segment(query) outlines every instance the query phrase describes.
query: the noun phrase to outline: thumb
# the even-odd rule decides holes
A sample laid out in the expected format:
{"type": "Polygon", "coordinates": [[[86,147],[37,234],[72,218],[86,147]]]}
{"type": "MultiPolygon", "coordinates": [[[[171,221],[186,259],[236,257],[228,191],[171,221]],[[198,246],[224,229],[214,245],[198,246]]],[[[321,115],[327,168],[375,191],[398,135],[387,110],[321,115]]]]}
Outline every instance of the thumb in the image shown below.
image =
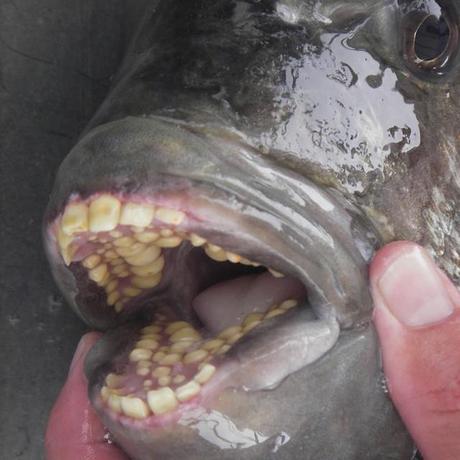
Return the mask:
{"type": "Polygon", "coordinates": [[[108,444],[104,438],[105,434],[104,428],[88,399],[87,392],[87,383],[83,370],[84,357],[98,339],[100,335],[93,332],[82,337],[76,351],[72,362],[67,380],[59,395],[50,415],[46,434],[45,447],[47,460],[129,460],[116,446],[108,444]]]}
{"type": "Polygon", "coordinates": [[[460,293],[433,261],[424,249],[410,242],[396,242],[386,246],[377,254],[370,268],[370,281],[375,304],[374,319],[381,342],[384,368],[391,396],[415,442],[426,460],[459,460],[460,453],[460,293]]]}

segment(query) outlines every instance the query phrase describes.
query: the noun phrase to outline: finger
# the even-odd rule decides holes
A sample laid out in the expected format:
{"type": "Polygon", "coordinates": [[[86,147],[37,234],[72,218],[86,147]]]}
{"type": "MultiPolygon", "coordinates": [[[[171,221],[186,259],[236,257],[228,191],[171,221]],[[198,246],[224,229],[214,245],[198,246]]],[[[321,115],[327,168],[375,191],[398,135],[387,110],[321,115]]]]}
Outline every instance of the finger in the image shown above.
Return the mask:
{"type": "Polygon", "coordinates": [[[129,460],[116,446],[107,443],[104,437],[106,433],[88,399],[87,392],[87,383],[83,370],[83,364],[86,354],[98,339],[101,334],[89,333],[82,337],[75,354],[70,368],[68,378],[51,412],[46,433],[45,447],[47,460],[129,460]]]}
{"type": "Polygon", "coordinates": [[[426,460],[459,460],[460,453],[460,293],[444,274],[438,268],[425,250],[411,242],[396,242],[385,247],[376,256],[370,268],[370,281],[375,304],[374,319],[381,342],[384,368],[391,396],[416,443],[426,460]]]}

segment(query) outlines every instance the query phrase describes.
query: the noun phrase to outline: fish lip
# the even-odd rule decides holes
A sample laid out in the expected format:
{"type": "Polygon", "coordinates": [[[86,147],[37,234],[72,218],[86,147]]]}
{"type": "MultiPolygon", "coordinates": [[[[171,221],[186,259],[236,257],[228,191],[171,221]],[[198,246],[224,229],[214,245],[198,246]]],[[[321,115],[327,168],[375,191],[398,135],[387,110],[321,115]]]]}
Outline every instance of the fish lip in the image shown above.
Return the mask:
{"type": "MultiPolygon", "coordinates": [[[[300,277],[310,293],[310,300],[319,315],[336,317],[343,329],[370,320],[371,302],[367,286],[367,264],[379,240],[369,222],[363,220],[360,211],[343,198],[321,188],[309,180],[273,163],[234,131],[196,125],[162,117],[137,118],[130,117],[95,127],[80,140],[60,167],[54,190],[45,217],[45,241],[48,225],[63,209],[69,197],[77,192],[82,197],[101,191],[164,193],[187,193],[199,190],[199,198],[213,205],[225,203],[223,211],[236,213],[235,223],[251,209],[254,217],[265,222],[273,235],[289,237],[291,251],[279,251],[278,255],[284,262],[287,273],[300,277]],[[245,168],[261,173],[253,184],[241,181],[238,174],[245,168]],[[274,201],[273,190],[282,194],[289,204],[274,201]],[[140,156],[144,160],[132,165],[128,161],[140,156]],[[309,250],[308,256],[298,253],[309,250]],[[320,235],[326,241],[318,241],[320,235]],[[75,170],[81,172],[76,178],[75,170]],[[298,212],[303,207],[305,212],[298,212]]],[[[45,244],[52,266],[57,258],[49,250],[49,241],[45,244]]],[[[267,265],[263,259],[255,257],[257,261],[267,265]]]]}

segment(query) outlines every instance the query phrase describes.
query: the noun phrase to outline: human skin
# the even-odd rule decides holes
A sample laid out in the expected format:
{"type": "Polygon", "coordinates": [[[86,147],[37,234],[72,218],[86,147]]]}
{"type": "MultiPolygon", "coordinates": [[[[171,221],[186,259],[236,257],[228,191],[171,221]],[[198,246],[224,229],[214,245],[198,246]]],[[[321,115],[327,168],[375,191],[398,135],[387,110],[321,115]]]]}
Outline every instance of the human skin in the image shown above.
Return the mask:
{"type": "MultiPolygon", "coordinates": [[[[370,267],[370,284],[375,306],[374,319],[381,343],[384,368],[391,397],[425,460],[452,460],[460,458],[460,361],[457,356],[460,345],[460,293],[443,272],[438,268],[425,250],[416,244],[408,242],[394,242],[386,246],[377,253],[370,267]]],[[[83,370],[84,357],[99,337],[99,333],[91,332],[81,339],[70,368],[68,378],[51,412],[46,435],[46,454],[48,460],[125,460],[129,459],[115,445],[107,442],[106,433],[87,397],[87,383],[83,370]]]]}

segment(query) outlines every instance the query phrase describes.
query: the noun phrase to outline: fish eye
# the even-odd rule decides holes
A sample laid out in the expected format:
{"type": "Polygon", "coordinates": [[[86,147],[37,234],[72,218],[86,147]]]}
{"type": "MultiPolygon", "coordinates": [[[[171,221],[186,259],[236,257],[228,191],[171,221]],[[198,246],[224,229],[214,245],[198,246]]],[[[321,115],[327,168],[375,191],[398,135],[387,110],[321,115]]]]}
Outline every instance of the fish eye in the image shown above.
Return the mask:
{"type": "Polygon", "coordinates": [[[458,19],[453,11],[440,2],[429,1],[424,4],[424,8],[416,8],[405,15],[403,22],[403,56],[410,69],[418,73],[422,72],[429,75],[444,75],[449,69],[457,52],[459,42],[458,19]]]}

